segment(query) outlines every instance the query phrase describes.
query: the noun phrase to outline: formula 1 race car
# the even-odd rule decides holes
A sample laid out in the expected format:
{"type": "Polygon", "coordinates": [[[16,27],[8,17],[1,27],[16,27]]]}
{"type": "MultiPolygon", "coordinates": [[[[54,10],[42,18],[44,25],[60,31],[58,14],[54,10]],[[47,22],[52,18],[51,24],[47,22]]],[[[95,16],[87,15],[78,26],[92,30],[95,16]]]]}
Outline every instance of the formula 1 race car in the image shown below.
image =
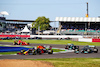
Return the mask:
{"type": "Polygon", "coordinates": [[[30,49],[26,51],[25,50],[21,50],[19,53],[16,54],[21,55],[36,55],[36,50],[32,49],[30,49]]]}
{"type": "Polygon", "coordinates": [[[50,45],[49,49],[47,49],[43,46],[38,46],[37,49],[33,48],[34,49],[30,49],[26,51],[25,50],[21,50],[20,53],[16,53],[19,55],[34,55],[39,54],[40,55],[44,53],[53,54],[53,51],[51,46],[50,45]]]}
{"type": "Polygon", "coordinates": [[[79,49],[79,46],[75,46],[74,44],[68,43],[65,48],[65,49],[72,50],[79,49]]]}
{"type": "Polygon", "coordinates": [[[29,45],[29,43],[27,43],[21,40],[17,40],[19,41],[14,41],[13,45],[29,45]]]}
{"type": "Polygon", "coordinates": [[[49,46],[49,49],[45,49],[47,48],[43,46],[37,46],[37,54],[39,50],[40,51],[42,52],[40,53],[44,53],[53,54],[52,46],[49,46]]]}
{"type": "Polygon", "coordinates": [[[97,53],[98,53],[98,48],[97,50],[96,46],[90,46],[89,45],[85,46],[83,49],[82,47],[81,53],[86,53],[84,54],[90,53],[94,53],[92,52],[97,53]]]}

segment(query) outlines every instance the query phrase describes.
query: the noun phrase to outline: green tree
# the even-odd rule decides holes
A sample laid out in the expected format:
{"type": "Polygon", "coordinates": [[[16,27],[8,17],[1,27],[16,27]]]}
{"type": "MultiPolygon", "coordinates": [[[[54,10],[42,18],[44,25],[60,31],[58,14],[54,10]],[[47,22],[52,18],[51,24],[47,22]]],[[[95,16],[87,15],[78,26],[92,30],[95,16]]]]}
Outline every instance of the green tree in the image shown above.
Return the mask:
{"type": "Polygon", "coordinates": [[[40,30],[45,30],[49,28],[50,27],[49,22],[50,24],[49,18],[47,18],[43,16],[42,17],[38,17],[35,21],[35,22],[32,23],[32,28],[36,28],[38,31],[38,27],[40,27],[40,30]]]}

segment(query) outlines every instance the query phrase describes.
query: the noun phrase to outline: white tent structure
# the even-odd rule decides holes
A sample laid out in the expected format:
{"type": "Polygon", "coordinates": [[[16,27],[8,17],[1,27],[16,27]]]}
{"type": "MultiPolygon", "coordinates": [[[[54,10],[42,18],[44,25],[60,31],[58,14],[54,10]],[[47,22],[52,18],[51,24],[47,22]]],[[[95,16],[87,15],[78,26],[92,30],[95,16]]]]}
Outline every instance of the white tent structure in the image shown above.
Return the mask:
{"type": "Polygon", "coordinates": [[[3,12],[0,12],[0,16],[1,15],[5,16],[3,15],[9,15],[9,13],[5,11],[1,11],[3,12]]]}
{"type": "Polygon", "coordinates": [[[20,32],[26,32],[24,33],[31,32],[27,27],[26,25],[25,28],[20,32]]]}

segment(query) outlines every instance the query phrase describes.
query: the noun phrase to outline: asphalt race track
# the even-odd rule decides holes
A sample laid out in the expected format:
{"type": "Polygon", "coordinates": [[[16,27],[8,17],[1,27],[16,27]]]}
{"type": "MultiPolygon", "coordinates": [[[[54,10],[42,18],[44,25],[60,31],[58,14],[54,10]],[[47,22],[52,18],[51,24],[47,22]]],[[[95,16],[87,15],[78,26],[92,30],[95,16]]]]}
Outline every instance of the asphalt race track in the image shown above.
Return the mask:
{"type": "MultiPolygon", "coordinates": [[[[59,53],[50,55],[46,54],[38,55],[4,55],[0,56],[0,59],[38,59],[51,58],[100,58],[100,46],[96,48],[98,48],[98,53],[82,54],[83,53],[76,54],[73,52],[63,53],[59,53]]],[[[65,45],[55,45],[51,44],[53,45],[49,44],[30,44],[30,46],[34,46],[43,45],[49,45],[50,47],[50,45],[54,48],[65,48],[65,45]]],[[[5,45],[14,45],[11,43],[6,43],[0,42],[0,44],[5,45]]],[[[80,49],[84,47],[85,46],[80,46],[80,49]]]]}

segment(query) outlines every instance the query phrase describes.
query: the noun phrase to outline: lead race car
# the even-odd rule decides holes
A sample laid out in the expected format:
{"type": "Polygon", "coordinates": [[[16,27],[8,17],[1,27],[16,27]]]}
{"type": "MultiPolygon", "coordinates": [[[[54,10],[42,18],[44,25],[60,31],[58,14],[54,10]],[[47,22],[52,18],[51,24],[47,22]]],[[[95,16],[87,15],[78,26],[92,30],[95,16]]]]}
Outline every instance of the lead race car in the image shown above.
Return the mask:
{"type": "Polygon", "coordinates": [[[30,44],[21,40],[16,41],[18,40],[14,41],[13,45],[28,45],[30,44]]]}
{"type": "Polygon", "coordinates": [[[49,49],[45,49],[47,48],[43,46],[37,46],[37,49],[34,48],[34,47],[31,49],[24,51],[26,50],[21,50],[20,53],[16,53],[19,55],[34,55],[39,54],[40,55],[44,53],[53,54],[52,46],[49,47],[49,49]]]}
{"type": "MultiPolygon", "coordinates": [[[[98,53],[98,48],[97,50],[96,46],[86,45],[88,46],[83,47],[80,51],[80,52],[86,54],[91,53],[95,52],[93,53],[98,53]]],[[[77,53],[75,54],[79,53],[79,50],[75,49],[74,53],[77,53]]]]}
{"type": "Polygon", "coordinates": [[[98,48],[97,50],[96,46],[87,45],[86,47],[85,45],[85,47],[81,49],[81,53],[86,53],[84,54],[90,53],[94,53],[92,52],[97,53],[98,53],[98,48]]]}

